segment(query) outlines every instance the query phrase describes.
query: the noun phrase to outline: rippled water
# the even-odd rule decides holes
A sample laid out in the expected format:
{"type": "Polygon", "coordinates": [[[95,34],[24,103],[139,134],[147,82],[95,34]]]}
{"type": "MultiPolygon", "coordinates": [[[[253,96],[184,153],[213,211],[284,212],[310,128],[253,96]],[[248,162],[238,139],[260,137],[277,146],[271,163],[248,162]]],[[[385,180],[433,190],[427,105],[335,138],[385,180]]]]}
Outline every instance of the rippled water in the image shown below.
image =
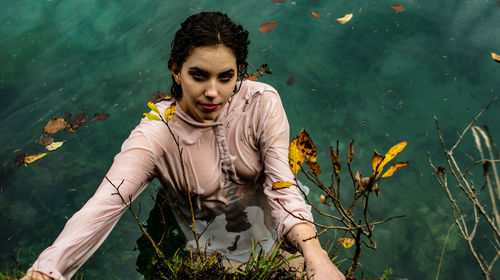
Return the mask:
{"type": "MultiPolygon", "coordinates": [[[[452,220],[450,208],[442,190],[432,177],[427,158],[429,151],[437,163],[443,163],[433,117],[438,116],[447,143],[455,141],[456,135],[500,90],[500,65],[491,59],[490,52],[500,53],[500,8],[495,1],[398,1],[407,11],[399,13],[390,8],[394,1],[287,1],[277,4],[268,0],[250,1],[34,1],[0,1],[0,154],[2,160],[0,174],[0,262],[3,267],[13,267],[12,255],[25,270],[39,253],[54,240],[66,221],[91,195],[102,179],[121,143],[138,123],[150,95],[157,90],[168,92],[171,79],[166,65],[170,41],[181,23],[188,15],[202,11],[220,10],[249,29],[251,42],[249,72],[254,72],[261,63],[268,63],[273,72],[259,79],[275,86],[281,94],[290,121],[292,136],[305,126],[319,150],[319,160],[326,170],[329,162],[328,147],[339,140],[341,152],[345,152],[345,145],[354,137],[356,145],[355,166],[365,173],[369,171],[373,149],[384,152],[397,142],[407,140],[409,144],[398,159],[410,161],[410,165],[382,184],[380,196],[371,201],[373,216],[379,218],[405,214],[405,218],[392,221],[376,229],[377,251],[364,250],[361,260],[366,277],[378,277],[390,266],[396,277],[412,279],[435,279],[444,238],[452,220]],[[45,149],[36,142],[49,118],[84,112],[90,116],[99,111],[107,112],[111,116],[103,122],[90,121],[76,132],[61,132],[55,135],[56,141],[65,140],[64,146],[25,168],[13,166],[13,157],[21,151],[35,154],[45,149]],[[259,33],[258,28],[264,21],[278,21],[278,27],[269,34],[259,33]],[[344,25],[338,24],[335,19],[353,12],[354,18],[344,25]],[[293,75],[296,83],[290,87],[285,82],[293,75]],[[312,18],[311,11],[322,13],[323,18],[312,18]]],[[[126,214],[101,248],[81,269],[87,279],[107,278],[126,279],[141,278],[134,270],[137,253],[135,242],[141,233],[130,215],[126,214]]],[[[455,231],[450,237],[439,279],[478,279],[481,274],[470,253],[455,231]]],[[[499,104],[494,104],[478,122],[489,126],[495,139],[499,140],[498,125],[499,104]]],[[[149,197],[159,185],[155,181],[139,200],[142,206],[141,216],[145,221],[153,204],[149,197]]],[[[477,156],[467,135],[462,152],[477,156]]]]}

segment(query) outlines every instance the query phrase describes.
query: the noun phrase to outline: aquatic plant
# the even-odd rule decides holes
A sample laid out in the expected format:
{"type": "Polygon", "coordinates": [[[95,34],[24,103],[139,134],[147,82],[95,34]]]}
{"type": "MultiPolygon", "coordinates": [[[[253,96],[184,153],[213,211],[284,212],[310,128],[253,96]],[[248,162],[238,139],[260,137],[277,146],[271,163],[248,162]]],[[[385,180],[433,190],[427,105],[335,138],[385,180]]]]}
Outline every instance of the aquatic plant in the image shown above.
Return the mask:
{"type": "MultiPolygon", "coordinates": [[[[498,209],[500,202],[500,181],[496,164],[500,161],[499,153],[487,127],[483,128],[473,125],[479,118],[496,100],[495,98],[479,112],[460,134],[457,140],[451,148],[447,148],[438,121],[435,116],[436,129],[442,146],[446,166],[437,166],[433,164],[430,154],[428,156],[430,165],[434,171],[433,176],[444,191],[451,205],[454,223],[457,227],[461,236],[466,243],[475,260],[479,266],[485,279],[495,278],[493,273],[494,265],[500,258],[500,217],[498,209]],[[464,163],[457,159],[455,152],[469,131],[473,135],[475,144],[479,154],[479,158],[473,158],[473,163],[464,163]],[[475,181],[474,172],[477,168],[485,181],[475,181]],[[478,236],[483,236],[490,246],[484,246],[478,236]],[[488,153],[486,157],[483,148],[483,141],[488,153]],[[454,195],[456,189],[458,194],[454,195]]],[[[436,274],[438,280],[441,264],[446,246],[446,240],[442,252],[441,261],[436,274]]],[[[447,236],[451,233],[452,227],[449,228],[447,236]]]]}

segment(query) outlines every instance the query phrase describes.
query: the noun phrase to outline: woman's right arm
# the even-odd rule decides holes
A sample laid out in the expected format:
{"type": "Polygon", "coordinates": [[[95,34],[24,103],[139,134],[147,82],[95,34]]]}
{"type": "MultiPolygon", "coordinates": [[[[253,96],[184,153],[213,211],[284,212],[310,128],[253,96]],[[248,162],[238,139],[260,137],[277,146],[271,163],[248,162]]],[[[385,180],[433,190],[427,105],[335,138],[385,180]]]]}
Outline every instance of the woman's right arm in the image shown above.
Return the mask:
{"type": "Polygon", "coordinates": [[[151,121],[143,119],[140,125],[134,129],[128,139],[124,142],[120,153],[116,155],[112,165],[96,192],[78,212],[68,221],[60,234],[52,245],[43,251],[23,279],[29,279],[30,275],[34,279],[69,279],[85,263],[104,241],[123,214],[127,209],[117,192],[116,187],[120,186],[119,191],[125,201],[134,200],[145,188],[153,177],[154,168],[158,153],[148,135],[155,126],[151,121]]]}

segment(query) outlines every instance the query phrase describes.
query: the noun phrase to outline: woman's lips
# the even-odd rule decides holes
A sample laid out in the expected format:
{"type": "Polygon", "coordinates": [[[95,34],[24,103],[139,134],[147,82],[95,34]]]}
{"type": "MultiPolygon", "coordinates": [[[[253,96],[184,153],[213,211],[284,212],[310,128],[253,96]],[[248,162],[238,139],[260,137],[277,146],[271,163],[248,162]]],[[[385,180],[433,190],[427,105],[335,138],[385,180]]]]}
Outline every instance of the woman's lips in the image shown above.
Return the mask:
{"type": "Polygon", "coordinates": [[[216,110],[219,106],[218,104],[210,105],[212,104],[200,104],[200,107],[206,111],[212,111],[216,110]]]}

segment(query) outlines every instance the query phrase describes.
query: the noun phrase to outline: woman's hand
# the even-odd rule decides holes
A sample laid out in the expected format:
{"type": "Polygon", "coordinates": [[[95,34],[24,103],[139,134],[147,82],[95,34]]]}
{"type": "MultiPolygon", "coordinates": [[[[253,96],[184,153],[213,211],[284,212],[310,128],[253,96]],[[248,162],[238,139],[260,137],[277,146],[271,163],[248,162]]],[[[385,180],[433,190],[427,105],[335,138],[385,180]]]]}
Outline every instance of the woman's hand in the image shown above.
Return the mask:
{"type": "Polygon", "coordinates": [[[293,227],[286,236],[289,241],[301,251],[305,261],[305,266],[308,279],[313,280],[327,280],[325,279],[333,280],[345,280],[345,277],[331,261],[326,251],[321,246],[317,238],[305,240],[316,235],[315,230],[307,224],[303,223],[302,224],[298,224],[293,227]]]}
{"type": "Polygon", "coordinates": [[[52,280],[54,279],[45,274],[41,272],[35,271],[30,271],[20,280],[52,280]]]}

